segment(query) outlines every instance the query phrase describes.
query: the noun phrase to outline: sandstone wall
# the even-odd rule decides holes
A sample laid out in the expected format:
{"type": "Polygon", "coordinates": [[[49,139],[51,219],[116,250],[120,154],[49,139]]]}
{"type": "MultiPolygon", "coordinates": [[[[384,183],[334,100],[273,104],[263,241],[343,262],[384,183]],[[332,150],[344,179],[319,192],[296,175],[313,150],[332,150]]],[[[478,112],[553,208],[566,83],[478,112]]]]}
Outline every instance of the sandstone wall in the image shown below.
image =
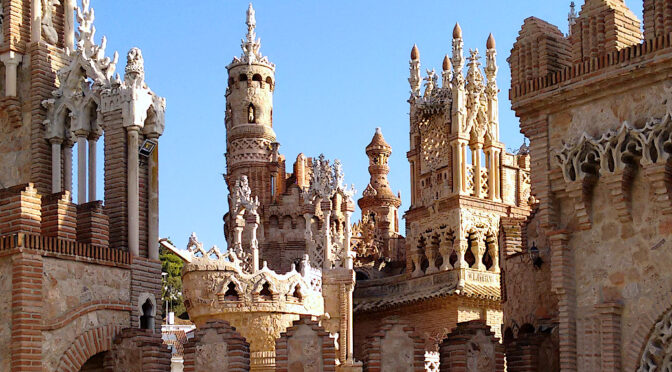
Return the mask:
{"type": "Polygon", "coordinates": [[[131,326],[129,320],[130,300],[130,271],[128,270],[100,265],[94,265],[73,261],[44,257],[43,288],[43,317],[45,324],[42,347],[44,357],[43,364],[55,369],[64,353],[70,348],[76,338],[90,329],[108,325],[120,326],[123,328],[131,326]]]}
{"type": "Polygon", "coordinates": [[[5,371],[10,371],[10,358],[11,326],[11,320],[12,306],[11,302],[12,296],[12,276],[11,257],[4,257],[0,259],[0,313],[4,314],[3,319],[0,323],[0,370],[5,371]]]}

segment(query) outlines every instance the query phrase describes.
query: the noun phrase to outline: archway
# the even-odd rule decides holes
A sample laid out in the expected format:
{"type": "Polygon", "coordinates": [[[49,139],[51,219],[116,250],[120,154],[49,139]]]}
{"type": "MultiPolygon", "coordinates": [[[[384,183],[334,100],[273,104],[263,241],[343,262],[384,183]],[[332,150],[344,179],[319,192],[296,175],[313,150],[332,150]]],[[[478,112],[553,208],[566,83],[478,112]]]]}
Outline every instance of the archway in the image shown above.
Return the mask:
{"type": "Polygon", "coordinates": [[[101,352],[94,355],[87,360],[81,367],[80,372],[104,372],[104,359],[108,352],[101,352]]]}

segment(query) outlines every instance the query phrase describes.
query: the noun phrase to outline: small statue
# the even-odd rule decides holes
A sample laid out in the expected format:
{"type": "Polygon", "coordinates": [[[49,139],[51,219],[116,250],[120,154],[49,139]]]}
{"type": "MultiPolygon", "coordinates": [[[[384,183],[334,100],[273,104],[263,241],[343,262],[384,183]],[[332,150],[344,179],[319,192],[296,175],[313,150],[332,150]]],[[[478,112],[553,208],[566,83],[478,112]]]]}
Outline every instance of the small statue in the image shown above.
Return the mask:
{"type": "Polygon", "coordinates": [[[255,109],[253,105],[251,103],[248,108],[248,123],[255,123],[255,109]]]}
{"type": "Polygon", "coordinates": [[[58,35],[53,24],[53,10],[54,6],[60,6],[60,0],[42,0],[42,30],[45,37],[49,43],[54,44],[58,43],[58,35]]]}

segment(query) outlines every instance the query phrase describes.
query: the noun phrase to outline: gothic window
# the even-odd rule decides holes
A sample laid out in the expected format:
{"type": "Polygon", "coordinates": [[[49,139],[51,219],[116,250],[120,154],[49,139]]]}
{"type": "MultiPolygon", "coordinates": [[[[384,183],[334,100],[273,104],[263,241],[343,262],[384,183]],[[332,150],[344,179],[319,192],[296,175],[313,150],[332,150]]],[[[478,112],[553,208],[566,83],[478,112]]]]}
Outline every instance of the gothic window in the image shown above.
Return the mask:
{"type": "Polygon", "coordinates": [[[256,123],[256,110],[254,105],[252,104],[251,103],[248,107],[248,123],[256,123]]]}

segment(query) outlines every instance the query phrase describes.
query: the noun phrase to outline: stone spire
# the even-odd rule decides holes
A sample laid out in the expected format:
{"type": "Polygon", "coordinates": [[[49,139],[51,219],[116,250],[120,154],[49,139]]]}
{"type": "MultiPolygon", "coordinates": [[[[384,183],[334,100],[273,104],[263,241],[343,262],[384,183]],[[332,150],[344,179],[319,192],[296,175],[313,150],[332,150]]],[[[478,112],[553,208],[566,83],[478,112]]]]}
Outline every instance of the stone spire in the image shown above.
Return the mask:
{"type": "Polygon", "coordinates": [[[240,58],[234,57],[232,64],[240,63],[253,64],[253,63],[266,64],[270,66],[274,66],[268,60],[268,58],[262,55],[260,51],[260,40],[256,36],[256,22],[255,11],[251,3],[250,3],[247,10],[246,17],[247,33],[245,39],[241,40],[241,45],[242,53],[240,58]]]}
{"type": "Polygon", "coordinates": [[[414,43],[411,53],[411,58],[409,62],[410,68],[410,76],[408,80],[411,88],[411,95],[416,97],[420,95],[420,86],[421,82],[420,69],[420,60],[418,47],[414,43]]]}
{"type": "Polygon", "coordinates": [[[401,206],[401,201],[392,191],[389,185],[387,178],[389,171],[388,159],[392,152],[392,148],[385,140],[380,128],[376,128],[376,131],[370,143],[366,148],[366,153],[370,160],[369,164],[370,182],[364,193],[364,197],[358,201],[361,208],[365,204],[370,205],[365,199],[376,198],[381,204],[388,204],[397,207],[401,206]]]}

